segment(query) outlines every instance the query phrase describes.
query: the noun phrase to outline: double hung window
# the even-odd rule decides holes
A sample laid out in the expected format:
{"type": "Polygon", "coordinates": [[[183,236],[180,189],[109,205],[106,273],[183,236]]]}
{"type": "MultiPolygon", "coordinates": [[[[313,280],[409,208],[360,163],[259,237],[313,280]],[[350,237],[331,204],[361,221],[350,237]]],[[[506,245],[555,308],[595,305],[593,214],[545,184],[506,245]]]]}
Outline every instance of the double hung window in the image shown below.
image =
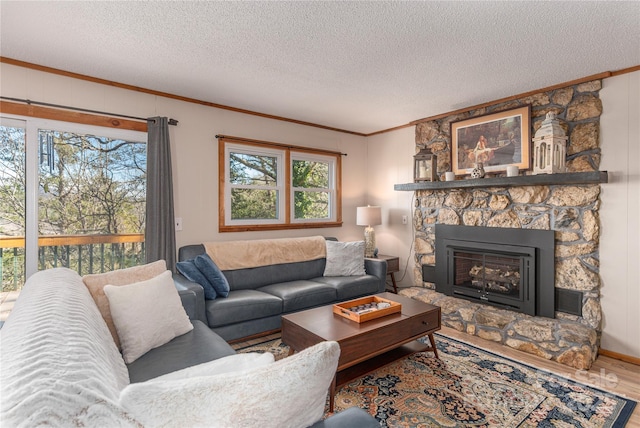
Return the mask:
{"type": "Polygon", "coordinates": [[[220,231],[266,230],[296,228],[325,227],[334,227],[341,224],[340,181],[341,153],[263,142],[243,140],[230,137],[220,137],[220,192],[219,196],[220,208],[220,231]]]}

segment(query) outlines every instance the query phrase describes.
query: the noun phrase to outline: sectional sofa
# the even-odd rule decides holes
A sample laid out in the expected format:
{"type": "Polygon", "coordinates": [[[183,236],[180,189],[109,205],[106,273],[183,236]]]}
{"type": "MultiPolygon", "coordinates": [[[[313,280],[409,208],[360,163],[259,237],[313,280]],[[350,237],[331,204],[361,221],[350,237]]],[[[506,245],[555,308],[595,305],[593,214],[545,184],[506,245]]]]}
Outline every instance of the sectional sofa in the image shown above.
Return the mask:
{"type": "MultiPolygon", "coordinates": [[[[177,292],[169,271],[149,279],[131,284],[116,284],[118,277],[107,277],[105,288],[122,349],[121,353],[87,285],[77,273],[64,267],[39,272],[31,276],[23,288],[9,317],[0,330],[0,426],[7,427],[58,426],[63,427],[279,427],[373,427],[379,424],[365,412],[355,408],[323,419],[327,390],[335,373],[340,350],[336,342],[325,342],[294,355],[275,362],[271,354],[238,354],[218,335],[198,319],[189,319],[188,313],[194,314],[196,297],[193,291],[186,289],[177,292]],[[169,341],[152,348],[129,363],[125,362],[144,340],[150,340],[171,333],[169,341]]],[[[130,273],[119,278],[131,278],[130,273]]]]}
{"type": "Polygon", "coordinates": [[[179,262],[193,261],[205,255],[211,258],[219,268],[227,284],[228,294],[211,299],[205,299],[204,287],[178,273],[173,278],[181,289],[193,291],[197,297],[194,316],[226,340],[230,341],[279,329],[282,315],[302,310],[384,292],[387,267],[385,260],[364,258],[364,242],[339,242],[332,238],[315,237],[270,239],[205,243],[180,247],[178,256],[179,262]]]}

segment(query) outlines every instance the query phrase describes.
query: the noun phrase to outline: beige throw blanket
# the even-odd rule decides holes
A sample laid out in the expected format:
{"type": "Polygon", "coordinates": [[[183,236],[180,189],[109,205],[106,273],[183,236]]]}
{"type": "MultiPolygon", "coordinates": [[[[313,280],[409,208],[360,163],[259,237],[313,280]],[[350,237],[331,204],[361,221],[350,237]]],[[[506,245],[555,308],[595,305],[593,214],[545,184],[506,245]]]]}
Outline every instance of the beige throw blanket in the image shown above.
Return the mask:
{"type": "Polygon", "coordinates": [[[325,238],[321,236],[313,237],[289,238],[219,242],[204,242],[206,252],[221,270],[231,270],[313,260],[326,257],[326,247],[325,238]]]}

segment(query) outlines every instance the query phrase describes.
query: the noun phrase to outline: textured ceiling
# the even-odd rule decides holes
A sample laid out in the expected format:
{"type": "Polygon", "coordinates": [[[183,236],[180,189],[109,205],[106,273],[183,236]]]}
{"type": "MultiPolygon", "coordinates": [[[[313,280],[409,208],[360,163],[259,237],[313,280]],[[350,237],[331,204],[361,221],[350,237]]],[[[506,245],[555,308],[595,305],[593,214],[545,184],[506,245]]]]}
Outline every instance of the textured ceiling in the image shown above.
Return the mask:
{"type": "Polygon", "coordinates": [[[405,124],[418,119],[608,71],[640,65],[640,2],[545,2],[422,1],[400,2],[303,1],[291,2],[194,2],[0,1],[0,52],[1,56],[228,106],[364,133],[369,133],[405,124]]]}

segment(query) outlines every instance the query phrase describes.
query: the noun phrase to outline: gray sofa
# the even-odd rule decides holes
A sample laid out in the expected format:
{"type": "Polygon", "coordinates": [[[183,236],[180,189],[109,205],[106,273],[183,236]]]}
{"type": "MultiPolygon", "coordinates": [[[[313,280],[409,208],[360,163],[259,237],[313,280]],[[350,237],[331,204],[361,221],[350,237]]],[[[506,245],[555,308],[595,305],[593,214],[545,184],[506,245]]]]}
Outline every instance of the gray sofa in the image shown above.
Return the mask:
{"type": "MultiPolygon", "coordinates": [[[[196,319],[201,320],[225,340],[230,341],[280,329],[282,315],[289,313],[384,292],[387,266],[385,260],[365,259],[365,275],[357,276],[322,276],[325,270],[326,258],[319,259],[232,270],[221,270],[228,281],[231,290],[228,297],[205,300],[202,286],[188,280],[178,273],[174,274],[174,280],[179,289],[192,291],[197,297],[195,307],[190,309],[196,319]]],[[[179,261],[188,260],[205,253],[205,246],[201,244],[180,247],[178,257],[179,261]]],[[[252,252],[251,241],[247,241],[246,252],[252,252]]]]}
{"type": "MultiPolygon", "coordinates": [[[[92,297],[77,273],[64,267],[37,272],[27,281],[7,321],[0,331],[0,395],[4,398],[0,404],[0,420],[3,427],[56,426],[119,427],[164,426],[230,426],[220,420],[225,411],[237,421],[240,415],[226,408],[219,408],[212,404],[230,396],[232,407],[234,397],[256,396],[261,397],[278,397],[280,393],[272,391],[269,382],[260,382],[262,378],[276,375],[275,381],[282,378],[282,370],[310,370],[304,365],[312,361],[301,353],[250,371],[218,374],[211,364],[224,357],[235,358],[236,352],[220,337],[199,320],[192,320],[192,330],[149,352],[126,366],[92,297]],[[198,377],[162,381],[153,379],[188,367],[207,370],[198,377]],[[147,403],[137,413],[131,394],[142,389],[146,394],[147,403]],[[247,380],[255,378],[259,382],[248,391],[244,390],[247,380]],[[171,417],[149,421],[163,412],[171,417]]],[[[362,409],[353,408],[316,422],[313,427],[375,427],[379,424],[362,409]]],[[[184,288],[180,293],[182,303],[190,313],[194,314],[195,292],[184,288]]],[[[307,390],[307,385],[314,377],[310,373],[308,378],[298,389],[307,390]]],[[[285,380],[278,388],[287,389],[290,384],[285,380]]],[[[255,408],[247,408],[250,422],[255,408]]],[[[255,426],[248,421],[242,426],[255,426]]],[[[237,406],[243,412],[241,401],[237,406]]],[[[269,410],[266,420],[272,417],[269,410]]]]}

